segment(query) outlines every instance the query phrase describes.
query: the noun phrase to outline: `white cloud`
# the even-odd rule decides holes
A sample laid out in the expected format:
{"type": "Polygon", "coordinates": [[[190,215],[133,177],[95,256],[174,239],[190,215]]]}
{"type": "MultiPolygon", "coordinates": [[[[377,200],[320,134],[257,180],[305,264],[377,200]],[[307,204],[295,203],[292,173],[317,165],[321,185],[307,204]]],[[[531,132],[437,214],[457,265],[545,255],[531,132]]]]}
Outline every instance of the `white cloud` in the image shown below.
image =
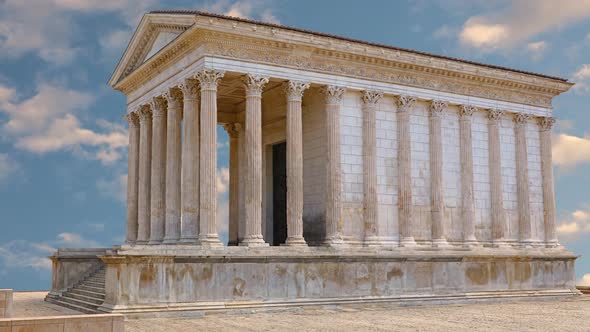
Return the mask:
{"type": "Polygon", "coordinates": [[[95,241],[86,239],[82,235],[74,233],[68,233],[66,232],[58,234],[58,239],[57,243],[64,245],[68,247],[78,247],[95,248],[101,246],[95,241]]]}
{"type": "Polygon", "coordinates": [[[552,146],[553,162],[555,166],[572,167],[579,164],[590,162],[590,137],[579,137],[562,133],[554,136],[552,146]]]}
{"type": "Polygon", "coordinates": [[[113,164],[121,158],[123,152],[127,145],[127,135],[126,130],[122,125],[112,123],[102,120],[97,120],[96,125],[100,131],[84,128],[74,114],[86,108],[95,100],[90,94],[46,83],[41,83],[35,95],[22,101],[16,101],[16,94],[14,89],[0,85],[0,112],[8,114],[8,120],[2,127],[5,136],[9,136],[14,142],[15,148],[39,154],[57,151],[72,151],[85,158],[99,160],[106,165],[113,164]]]}
{"type": "Polygon", "coordinates": [[[7,154],[3,153],[0,153],[0,182],[1,182],[11,177],[15,174],[19,172],[20,168],[20,165],[7,154]]]}
{"type": "Polygon", "coordinates": [[[576,84],[573,88],[573,92],[574,91],[581,94],[590,94],[590,64],[583,64],[571,75],[576,84]]]}
{"type": "Polygon", "coordinates": [[[547,0],[519,1],[510,2],[510,6],[501,10],[492,11],[484,15],[472,16],[464,23],[458,36],[460,41],[463,45],[473,47],[485,52],[516,47],[536,36],[544,32],[558,29],[590,17],[590,0],[565,0],[559,1],[547,0]]]}
{"type": "Polygon", "coordinates": [[[0,14],[0,57],[7,57],[14,58],[30,52],[34,53],[47,62],[59,65],[71,63],[80,51],[75,45],[79,23],[82,19],[81,15],[98,12],[108,12],[121,18],[124,23],[135,26],[145,11],[156,4],[159,0],[129,0],[125,1],[115,0],[5,0],[0,2],[2,7],[0,14]]]}
{"type": "Polygon", "coordinates": [[[280,22],[271,9],[272,2],[267,0],[240,0],[236,1],[222,0],[216,1],[200,6],[200,10],[211,12],[220,13],[228,16],[251,19],[255,19],[270,23],[280,24],[280,22]]]}
{"type": "Polygon", "coordinates": [[[590,64],[584,64],[573,74],[573,78],[577,80],[585,80],[589,78],[590,78],[590,64]]]}
{"type": "Polygon", "coordinates": [[[590,286],[590,274],[585,274],[585,275],[581,277],[581,278],[577,280],[576,285],[579,286],[590,286]]]}
{"type": "Polygon", "coordinates": [[[13,240],[1,245],[0,246],[0,273],[5,273],[8,269],[23,268],[32,268],[36,270],[51,269],[51,261],[46,257],[56,250],[51,245],[43,243],[37,243],[21,240],[13,240]]]}
{"type": "Polygon", "coordinates": [[[578,237],[583,235],[586,236],[590,233],[590,210],[579,209],[572,212],[565,218],[560,221],[557,226],[557,232],[561,235],[570,238],[578,237]]]}
{"type": "Polygon", "coordinates": [[[228,168],[222,167],[222,168],[218,170],[217,174],[216,183],[217,193],[219,194],[223,194],[229,190],[229,176],[230,176],[228,168]]]}
{"type": "Polygon", "coordinates": [[[541,59],[548,47],[548,43],[544,41],[540,41],[536,42],[532,42],[527,44],[527,50],[533,60],[537,61],[541,59]]]}
{"type": "Polygon", "coordinates": [[[99,42],[102,48],[110,53],[117,53],[124,49],[128,43],[131,37],[132,32],[128,29],[129,30],[116,30],[109,33],[105,35],[100,37],[99,42]]]}
{"type": "Polygon", "coordinates": [[[101,179],[97,180],[96,185],[97,189],[102,196],[113,198],[118,201],[122,203],[126,203],[127,179],[127,174],[120,174],[111,179],[101,179]]]}

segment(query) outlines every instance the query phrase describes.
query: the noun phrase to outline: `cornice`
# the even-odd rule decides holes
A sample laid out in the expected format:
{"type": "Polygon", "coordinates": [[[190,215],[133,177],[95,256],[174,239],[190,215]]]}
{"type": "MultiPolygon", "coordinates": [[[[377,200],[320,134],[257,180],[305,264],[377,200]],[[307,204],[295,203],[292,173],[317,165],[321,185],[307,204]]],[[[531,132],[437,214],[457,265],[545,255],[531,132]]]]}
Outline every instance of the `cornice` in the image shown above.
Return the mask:
{"type": "Polygon", "coordinates": [[[572,83],[517,73],[441,59],[364,45],[360,47],[351,43],[322,37],[308,38],[303,42],[304,37],[293,32],[268,27],[260,28],[250,24],[232,22],[228,20],[198,18],[192,27],[145,62],[114,86],[125,94],[133,91],[159,72],[172,65],[184,54],[200,46],[204,56],[235,59],[344,76],[429,89],[459,94],[544,107],[551,107],[551,98],[569,89],[572,83]]]}

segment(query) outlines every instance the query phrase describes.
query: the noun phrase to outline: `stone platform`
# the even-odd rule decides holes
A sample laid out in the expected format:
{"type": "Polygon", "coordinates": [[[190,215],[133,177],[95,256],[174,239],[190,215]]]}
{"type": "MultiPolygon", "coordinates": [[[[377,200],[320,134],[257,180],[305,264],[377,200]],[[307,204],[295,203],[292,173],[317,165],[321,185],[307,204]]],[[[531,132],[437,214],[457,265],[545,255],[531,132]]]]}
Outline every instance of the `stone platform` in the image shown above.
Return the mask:
{"type": "Polygon", "coordinates": [[[193,246],[169,246],[162,245],[124,247],[107,251],[99,257],[106,266],[105,289],[105,300],[98,311],[131,314],[189,311],[212,311],[275,308],[283,308],[293,306],[355,304],[389,302],[411,303],[473,301],[494,299],[566,296],[578,295],[575,285],[574,264],[576,256],[564,249],[510,249],[486,248],[466,249],[458,248],[445,250],[394,248],[389,249],[365,248],[336,249],[319,247],[302,248],[276,247],[259,248],[227,247],[216,249],[204,249],[193,246]]]}

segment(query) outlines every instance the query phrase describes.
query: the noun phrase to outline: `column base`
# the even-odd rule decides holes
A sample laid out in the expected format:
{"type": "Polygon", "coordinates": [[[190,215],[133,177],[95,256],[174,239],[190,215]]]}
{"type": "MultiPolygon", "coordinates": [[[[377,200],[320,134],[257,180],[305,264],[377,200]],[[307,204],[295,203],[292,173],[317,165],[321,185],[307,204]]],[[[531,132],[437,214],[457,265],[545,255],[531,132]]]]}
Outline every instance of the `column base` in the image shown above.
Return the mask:
{"type": "Polygon", "coordinates": [[[265,247],[269,246],[269,244],[265,242],[262,236],[263,235],[259,235],[255,236],[245,237],[239,244],[239,246],[254,247],[265,247]]]}
{"type": "Polygon", "coordinates": [[[219,239],[218,235],[216,234],[208,234],[206,235],[198,238],[198,244],[204,247],[223,247],[223,245],[219,239]]]}
{"type": "Polygon", "coordinates": [[[520,248],[530,248],[539,247],[544,245],[545,244],[540,241],[535,239],[527,239],[523,240],[520,240],[518,244],[520,248]]]}
{"type": "Polygon", "coordinates": [[[335,237],[328,238],[323,241],[322,246],[331,247],[346,247],[348,246],[346,242],[339,236],[333,236],[335,237]]]}
{"type": "Polygon", "coordinates": [[[145,245],[149,242],[146,240],[139,240],[134,243],[137,245],[145,245]]]}
{"type": "Polygon", "coordinates": [[[441,238],[437,239],[433,239],[432,242],[432,247],[439,248],[448,248],[452,246],[447,242],[448,241],[444,238],[441,238]]]}
{"type": "Polygon", "coordinates": [[[238,244],[237,240],[235,241],[228,241],[227,246],[238,246],[238,244]]]}
{"type": "Polygon", "coordinates": [[[302,237],[292,237],[286,239],[285,245],[290,246],[307,246],[307,243],[306,243],[304,238],[302,237]]]}
{"type": "Polygon", "coordinates": [[[179,243],[179,239],[177,238],[170,238],[166,239],[166,237],[162,242],[162,244],[175,244],[179,243]]]}
{"type": "Polygon", "coordinates": [[[545,242],[545,247],[548,248],[562,248],[561,244],[556,240],[553,240],[545,242]]]}
{"type": "Polygon", "coordinates": [[[415,247],[417,246],[417,242],[416,244],[414,237],[410,236],[411,237],[404,237],[400,239],[399,247],[415,247]]]}
{"type": "Polygon", "coordinates": [[[475,237],[469,237],[466,239],[464,239],[463,243],[463,247],[470,248],[476,248],[481,247],[483,246],[479,243],[475,237]]]}
{"type": "Polygon", "coordinates": [[[508,242],[503,239],[492,240],[492,247],[495,248],[508,248],[512,247],[508,242]]]}
{"type": "Polygon", "coordinates": [[[186,245],[198,245],[199,243],[199,242],[198,238],[194,237],[195,238],[182,238],[175,243],[186,245]]]}
{"type": "Polygon", "coordinates": [[[162,243],[162,240],[151,240],[146,244],[149,245],[158,245],[162,243]]]}
{"type": "Polygon", "coordinates": [[[381,237],[375,236],[368,236],[370,237],[365,238],[363,242],[363,245],[366,247],[379,247],[383,246],[387,244],[385,240],[381,237]]]}

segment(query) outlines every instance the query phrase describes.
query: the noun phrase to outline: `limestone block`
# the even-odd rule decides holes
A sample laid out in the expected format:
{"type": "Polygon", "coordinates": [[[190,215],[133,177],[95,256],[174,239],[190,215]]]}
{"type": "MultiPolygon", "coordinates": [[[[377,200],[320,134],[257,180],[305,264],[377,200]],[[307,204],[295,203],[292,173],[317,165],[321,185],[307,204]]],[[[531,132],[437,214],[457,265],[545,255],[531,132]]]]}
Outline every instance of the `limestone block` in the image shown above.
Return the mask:
{"type": "Polygon", "coordinates": [[[13,293],[12,289],[0,289],[0,318],[10,318],[12,314],[12,307],[13,293]]]}

